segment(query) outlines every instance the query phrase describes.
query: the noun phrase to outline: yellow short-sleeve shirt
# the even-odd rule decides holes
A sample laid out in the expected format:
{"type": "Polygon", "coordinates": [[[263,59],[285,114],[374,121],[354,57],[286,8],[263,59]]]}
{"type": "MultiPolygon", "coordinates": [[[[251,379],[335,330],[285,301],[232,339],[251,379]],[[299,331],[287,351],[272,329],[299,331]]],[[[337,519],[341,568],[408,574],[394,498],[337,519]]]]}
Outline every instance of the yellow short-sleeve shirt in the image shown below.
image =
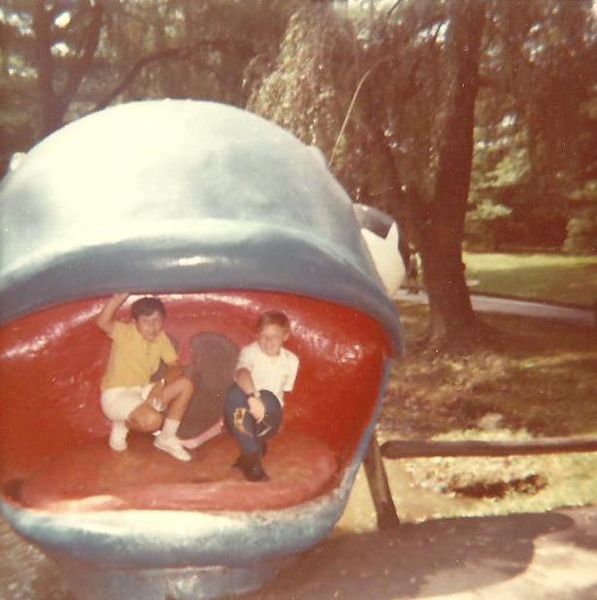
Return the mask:
{"type": "Polygon", "coordinates": [[[161,359],[167,364],[171,364],[177,361],[178,355],[167,335],[163,330],[154,341],[149,341],[144,338],[137,329],[134,322],[127,323],[116,321],[110,336],[113,342],[106,372],[102,380],[101,389],[104,390],[108,388],[142,386],[150,382],[151,376],[158,370],[161,359]]]}

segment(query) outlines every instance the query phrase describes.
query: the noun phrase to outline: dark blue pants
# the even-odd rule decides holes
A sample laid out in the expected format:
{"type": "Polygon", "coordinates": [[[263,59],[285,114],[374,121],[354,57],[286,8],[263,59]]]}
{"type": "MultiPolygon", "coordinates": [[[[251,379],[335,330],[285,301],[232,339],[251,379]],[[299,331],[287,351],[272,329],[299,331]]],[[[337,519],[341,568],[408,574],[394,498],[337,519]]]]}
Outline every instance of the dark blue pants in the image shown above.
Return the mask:
{"type": "Polygon", "coordinates": [[[260,390],[260,396],[265,408],[265,417],[261,423],[257,423],[250,413],[246,394],[235,384],[228,389],[225,400],[224,417],[227,429],[236,439],[243,455],[252,455],[257,454],[262,455],[265,441],[277,433],[282,423],[283,415],[283,409],[277,397],[270,390],[260,390]]]}

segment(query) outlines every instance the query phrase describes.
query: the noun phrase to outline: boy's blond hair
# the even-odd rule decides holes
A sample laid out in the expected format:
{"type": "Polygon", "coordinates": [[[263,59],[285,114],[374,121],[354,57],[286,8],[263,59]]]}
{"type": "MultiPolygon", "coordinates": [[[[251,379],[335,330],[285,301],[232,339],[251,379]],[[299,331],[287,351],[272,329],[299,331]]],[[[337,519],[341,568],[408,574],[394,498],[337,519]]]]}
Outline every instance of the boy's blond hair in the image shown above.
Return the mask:
{"type": "Polygon", "coordinates": [[[290,321],[287,315],[280,311],[265,311],[259,318],[257,322],[257,332],[261,331],[265,327],[272,324],[277,325],[284,329],[286,331],[290,331],[290,321]]]}

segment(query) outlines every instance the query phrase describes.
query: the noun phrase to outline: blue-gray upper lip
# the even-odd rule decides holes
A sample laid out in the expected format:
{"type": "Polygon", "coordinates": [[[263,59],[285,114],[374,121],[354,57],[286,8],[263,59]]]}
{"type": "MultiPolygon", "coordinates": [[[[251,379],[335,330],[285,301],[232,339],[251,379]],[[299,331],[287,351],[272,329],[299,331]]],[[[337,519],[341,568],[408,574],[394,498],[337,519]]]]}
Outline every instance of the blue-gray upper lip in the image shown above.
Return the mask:
{"type": "Polygon", "coordinates": [[[125,103],[80,119],[49,136],[29,152],[18,169],[6,176],[0,190],[2,254],[0,269],[0,319],[4,322],[55,304],[127,289],[160,293],[240,289],[269,290],[301,294],[352,306],[382,321],[397,349],[402,346],[396,309],[383,290],[361,238],[350,199],[330,173],[321,154],[277,126],[248,112],[216,103],[176,100],[125,103]]]}

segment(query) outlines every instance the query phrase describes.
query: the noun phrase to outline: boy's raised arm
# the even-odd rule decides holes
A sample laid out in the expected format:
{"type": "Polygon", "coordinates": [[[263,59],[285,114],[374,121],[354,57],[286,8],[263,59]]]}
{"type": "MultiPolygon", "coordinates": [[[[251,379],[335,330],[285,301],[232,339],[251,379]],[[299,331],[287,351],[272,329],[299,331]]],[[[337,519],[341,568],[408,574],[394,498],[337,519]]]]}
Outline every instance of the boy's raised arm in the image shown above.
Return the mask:
{"type": "Polygon", "coordinates": [[[115,321],[114,317],[116,312],[129,296],[129,292],[125,293],[119,293],[112,296],[104,306],[96,321],[97,325],[107,334],[111,334],[115,321]]]}
{"type": "Polygon", "coordinates": [[[245,394],[253,394],[257,391],[250,372],[248,368],[242,367],[236,370],[234,376],[234,381],[241,389],[245,394]]]}
{"type": "Polygon", "coordinates": [[[255,419],[259,423],[265,418],[265,406],[259,395],[259,390],[256,389],[251,373],[247,368],[242,367],[236,370],[234,377],[235,382],[244,393],[250,395],[247,399],[250,413],[255,419]]]}

